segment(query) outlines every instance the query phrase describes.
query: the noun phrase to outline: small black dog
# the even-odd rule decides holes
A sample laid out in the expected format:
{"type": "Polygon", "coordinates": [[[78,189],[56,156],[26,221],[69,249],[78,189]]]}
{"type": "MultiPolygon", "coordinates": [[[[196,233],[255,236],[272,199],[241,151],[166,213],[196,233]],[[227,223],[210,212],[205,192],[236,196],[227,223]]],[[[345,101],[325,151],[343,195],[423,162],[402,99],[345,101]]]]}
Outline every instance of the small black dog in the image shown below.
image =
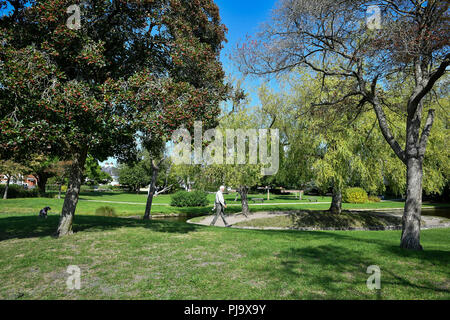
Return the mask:
{"type": "Polygon", "coordinates": [[[50,209],[51,211],[51,208],[50,207],[46,207],[42,209],[41,209],[39,213],[39,217],[43,218],[47,218],[47,214],[50,209]]]}

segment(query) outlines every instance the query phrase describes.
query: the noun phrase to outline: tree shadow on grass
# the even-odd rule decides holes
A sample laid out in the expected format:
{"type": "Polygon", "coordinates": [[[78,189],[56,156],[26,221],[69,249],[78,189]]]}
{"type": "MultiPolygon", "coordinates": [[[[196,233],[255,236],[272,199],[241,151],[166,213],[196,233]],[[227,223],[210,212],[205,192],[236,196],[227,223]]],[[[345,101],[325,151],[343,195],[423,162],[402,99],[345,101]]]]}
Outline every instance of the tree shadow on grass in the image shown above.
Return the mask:
{"type": "MultiPolygon", "coordinates": [[[[135,219],[127,219],[123,218],[81,215],[76,215],[74,219],[73,230],[75,233],[80,232],[90,232],[103,231],[126,227],[136,228],[137,227],[146,228],[152,231],[158,232],[175,233],[187,233],[196,231],[203,227],[197,225],[175,222],[170,222],[153,220],[147,221],[135,219]]],[[[28,216],[17,216],[2,218],[0,220],[0,241],[17,238],[18,239],[53,236],[57,228],[59,220],[59,215],[51,215],[46,219],[42,219],[32,215],[28,216]]]]}
{"type": "MultiPolygon", "coordinates": [[[[399,274],[401,272],[394,257],[392,261],[380,261],[376,255],[365,255],[359,251],[336,245],[322,245],[313,247],[293,248],[279,252],[276,256],[281,267],[269,271],[265,268],[257,272],[270,272],[269,279],[281,279],[288,284],[301,282],[303,289],[299,290],[292,290],[287,298],[298,299],[346,299],[350,298],[371,299],[396,298],[396,292],[400,289],[404,292],[409,292],[412,298],[417,289],[426,294],[450,294],[449,288],[442,287],[428,279],[420,279],[409,280],[404,276],[399,274]],[[366,286],[366,282],[370,274],[366,273],[367,267],[372,265],[379,265],[381,269],[381,291],[369,290],[366,286]],[[390,290],[396,290],[391,295],[390,290]]],[[[430,252],[426,255],[436,255],[440,252],[430,252]]],[[[444,260],[440,270],[445,270],[444,260]]],[[[411,271],[417,271],[411,265],[411,271]]],[[[410,279],[413,274],[409,274],[410,279]]]]}
{"type": "Polygon", "coordinates": [[[263,235],[282,237],[287,236],[292,237],[292,241],[307,241],[330,240],[336,243],[343,243],[347,242],[349,245],[360,243],[370,245],[375,245],[378,247],[378,251],[393,255],[399,259],[410,258],[428,262],[434,265],[439,265],[446,266],[450,265],[450,252],[446,250],[439,250],[427,249],[426,243],[424,246],[424,250],[420,251],[407,250],[400,248],[400,231],[315,231],[281,230],[252,230],[252,231],[263,235]],[[392,237],[381,238],[371,237],[367,237],[367,234],[373,234],[375,235],[381,232],[395,232],[397,236],[393,242],[392,237]]]}

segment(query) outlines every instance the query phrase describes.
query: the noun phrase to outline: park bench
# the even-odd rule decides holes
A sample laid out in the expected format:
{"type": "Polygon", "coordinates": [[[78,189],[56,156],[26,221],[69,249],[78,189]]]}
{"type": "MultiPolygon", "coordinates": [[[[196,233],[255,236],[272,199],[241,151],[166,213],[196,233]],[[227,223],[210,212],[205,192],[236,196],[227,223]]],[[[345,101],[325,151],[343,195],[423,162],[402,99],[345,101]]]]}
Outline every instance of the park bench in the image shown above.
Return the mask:
{"type": "Polygon", "coordinates": [[[264,201],[264,199],[262,198],[252,198],[251,201],[253,201],[255,203],[256,202],[263,203],[264,201]]]}
{"type": "Polygon", "coordinates": [[[298,193],[298,199],[301,200],[304,193],[304,191],[302,190],[289,190],[282,188],[281,189],[281,193],[294,193],[294,194],[298,193]]]}

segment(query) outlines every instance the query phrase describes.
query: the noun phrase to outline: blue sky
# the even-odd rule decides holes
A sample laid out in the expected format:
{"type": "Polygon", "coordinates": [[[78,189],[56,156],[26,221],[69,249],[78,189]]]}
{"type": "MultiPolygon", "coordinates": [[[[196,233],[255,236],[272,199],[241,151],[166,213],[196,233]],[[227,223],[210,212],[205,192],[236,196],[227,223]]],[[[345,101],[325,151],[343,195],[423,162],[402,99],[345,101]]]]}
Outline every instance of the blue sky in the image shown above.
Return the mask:
{"type": "MultiPolygon", "coordinates": [[[[222,22],[227,26],[228,30],[227,37],[228,43],[225,44],[221,54],[221,59],[225,71],[227,75],[237,78],[241,78],[242,76],[233,62],[228,57],[233,51],[237,45],[245,40],[246,35],[254,35],[258,30],[259,25],[270,18],[271,11],[274,7],[277,1],[273,0],[214,0],[219,7],[222,22]]],[[[259,101],[256,90],[263,80],[250,77],[246,79],[243,85],[250,97],[252,106],[258,105],[259,101]]]]}

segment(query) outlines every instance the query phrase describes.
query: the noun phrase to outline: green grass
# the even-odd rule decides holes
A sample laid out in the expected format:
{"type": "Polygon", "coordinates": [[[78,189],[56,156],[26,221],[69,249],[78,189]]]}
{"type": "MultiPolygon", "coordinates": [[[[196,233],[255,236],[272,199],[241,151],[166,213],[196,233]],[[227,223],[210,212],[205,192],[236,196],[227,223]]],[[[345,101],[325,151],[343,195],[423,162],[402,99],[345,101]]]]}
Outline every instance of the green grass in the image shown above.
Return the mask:
{"type": "Polygon", "coordinates": [[[0,298],[7,299],[269,299],[450,299],[450,256],[449,229],[422,230],[421,241],[425,250],[421,252],[399,250],[400,231],[337,231],[333,232],[281,231],[263,231],[217,228],[179,223],[77,215],[74,226],[75,234],[59,239],[51,237],[58,223],[58,217],[54,214],[45,221],[29,214],[1,213],[0,218],[0,298]],[[381,267],[381,294],[377,294],[366,287],[367,269],[371,264],[381,267]],[[68,265],[78,265],[81,269],[81,290],[68,290],[66,286],[68,265]]]}
{"type": "Polygon", "coordinates": [[[382,215],[366,212],[354,212],[344,211],[338,215],[325,211],[316,211],[304,211],[292,212],[288,215],[243,221],[234,225],[238,226],[257,227],[262,228],[267,227],[290,228],[314,227],[315,228],[368,228],[390,226],[401,226],[401,217],[382,215]]]}
{"type": "MultiPolygon", "coordinates": [[[[132,202],[138,202],[145,203],[147,198],[147,193],[138,193],[140,194],[125,192],[82,192],[79,199],[90,200],[115,201],[132,202]]],[[[267,193],[262,194],[249,194],[247,198],[263,198],[265,203],[278,203],[282,202],[295,203],[309,203],[311,199],[315,202],[330,202],[332,197],[320,196],[304,196],[302,200],[299,200],[293,195],[288,194],[284,195],[270,195],[270,200],[267,200],[267,193]]],[[[170,194],[163,194],[154,198],[154,204],[170,204],[170,194]]],[[[232,193],[228,194],[224,194],[224,199],[229,203],[240,203],[240,197],[238,197],[238,201],[234,201],[236,193],[232,193]]],[[[215,194],[208,194],[208,199],[210,202],[214,202],[215,194]]]]}
{"type": "MultiPolygon", "coordinates": [[[[93,192],[91,193],[81,193],[79,202],[77,206],[77,214],[89,215],[94,214],[97,209],[104,206],[109,206],[114,208],[118,216],[140,216],[144,214],[146,199],[146,195],[120,192],[93,192]],[[119,203],[108,203],[103,201],[111,201],[119,203]],[[119,202],[130,202],[133,204],[125,203],[119,202]]],[[[50,206],[53,209],[49,213],[58,214],[62,211],[63,199],[47,198],[27,198],[25,199],[16,199],[0,200],[0,213],[27,214],[38,214],[39,210],[46,206],[50,206]]],[[[287,195],[272,195],[270,204],[262,206],[257,204],[250,203],[250,211],[254,212],[259,211],[280,211],[303,210],[325,210],[329,208],[329,203],[320,204],[315,204],[303,201],[292,200],[293,196],[287,195]],[[274,203],[293,203],[291,204],[276,204],[274,203]]],[[[152,215],[179,215],[194,216],[210,214],[214,200],[214,194],[209,194],[208,198],[210,205],[205,207],[184,208],[172,207],[169,205],[170,201],[170,195],[161,195],[154,198],[154,202],[152,208],[152,215]]],[[[386,202],[359,204],[343,204],[344,209],[402,208],[405,203],[398,201],[384,201],[386,202]]],[[[241,211],[240,199],[234,203],[234,194],[225,195],[228,206],[226,213],[236,213],[241,211]]],[[[315,198],[318,202],[329,201],[329,197],[307,197],[311,198],[315,198]]],[[[262,195],[251,195],[250,198],[254,197],[262,195]]]]}

